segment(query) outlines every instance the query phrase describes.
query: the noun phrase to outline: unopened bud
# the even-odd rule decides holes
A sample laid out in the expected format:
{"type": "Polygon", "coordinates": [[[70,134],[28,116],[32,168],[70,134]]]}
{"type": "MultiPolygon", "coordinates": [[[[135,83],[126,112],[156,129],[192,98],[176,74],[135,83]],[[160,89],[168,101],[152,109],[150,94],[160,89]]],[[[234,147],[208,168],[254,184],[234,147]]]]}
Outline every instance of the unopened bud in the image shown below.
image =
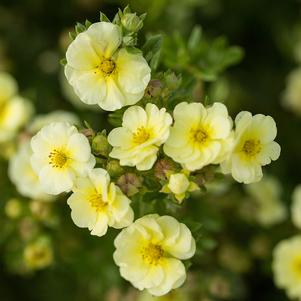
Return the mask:
{"type": "Polygon", "coordinates": [[[81,133],[87,137],[88,139],[92,139],[95,134],[94,130],[90,128],[85,128],[81,130],[81,133]]]}
{"type": "Polygon", "coordinates": [[[139,192],[139,188],[142,186],[142,182],[140,177],[133,173],[127,173],[123,175],[117,180],[117,184],[123,192],[125,194],[130,197],[131,196],[132,196],[139,192]]]}
{"type": "Polygon", "coordinates": [[[8,217],[12,219],[18,218],[21,215],[22,211],[22,205],[19,199],[13,198],[9,200],[8,200],[5,206],[5,212],[8,217]]]}
{"type": "Polygon", "coordinates": [[[114,178],[115,177],[122,176],[120,175],[124,174],[124,170],[122,166],[121,167],[118,160],[109,160],[106,166],[106,169],[110,175],[110,176],[114,178]]]}
{"type": "Polygon", "coordinates": [[[154,172],[155,176],[161,180],[166,180],[170,175],[176,171],[175,165],[174,164],[172,160],[165,158],[157,161],[154,167],[154,172]]]}
{"type": "Polygon", "coordinates": [[[143,22],[140,17],[135,14],[137,13],[127,13],[122,16],[121,21],[122,26],[128,31],[131,32],[138,32],[143,26],[143,22]]]}
{"type": "Polygon", "coordinates": [[[51,207],[50,203],[42,201],[34,200],[32,200],[29,205],[31,211],[33,215],[37,218],[41,220],[46,220],[50,215],[51,211],[51,207]]]}
{"type": "Polygon", "coordinates": [[[105,134],[103,133],[99,133],[93,138],[92,143],[92,150],[94,154],[99,155],[106,157],[108,156],[111,150],[111,147],[107,140],[107,138],[105,134]]]}
{"type": "Polygon", "coordinates": [[[148,85],[145,92],[145,96],[149,98],[154,97],[156,97],[160,95],[162,91],[163,86],[160,80],[154,79],[155,80],[151,80],[148,85]]]}

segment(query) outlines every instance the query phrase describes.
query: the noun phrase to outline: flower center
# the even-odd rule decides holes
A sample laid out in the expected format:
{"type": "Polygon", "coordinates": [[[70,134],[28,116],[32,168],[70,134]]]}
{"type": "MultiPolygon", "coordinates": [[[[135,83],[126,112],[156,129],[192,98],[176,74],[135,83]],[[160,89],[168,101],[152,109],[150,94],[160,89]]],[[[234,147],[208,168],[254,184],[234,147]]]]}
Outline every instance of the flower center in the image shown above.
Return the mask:
{"type": "Polygon", "coordinates": [[[197,129],[192,131],[192,137],[193,141],[198,143],[201,144],[205,144],[206,140],[207,141],[209,137],[208,133],[203,129],[199,128],[197,129]]]}
{"type": "Polygon", "coordinates": [[[153,265],[157,265],[162,257],[163,257],[164,252],[160,245],[149,243],[147,246],[143,247],[141,252],[143,260],[149,264],[153,265]]]}
{"type": "Polygon", "coordinates": [[[108,76],[109,75],[114,71],[115,67],[115,62],[113,60],[109,59],[105,59],[100,63],[99,68],[105,76],[108,76]]]}
{"type": "Polygon", "coordinates": [[[64,152],[60,150],[54,149],[55,150],[51,151],[48,157],[49,159],[49,163],[52,167],[59,168],[63,168],[67,162],[68,161],[68,157],[65,152],[64,152]]]}
{"type": "Polygon", "coordinates": [[[261,151],[261,144],[259,140],[251,139],[246,141],[245,142],[243,146],[242,150],[246,155],[251,157],[256,155],[257,154],[261,151]]]}
{"type": "Polygon", "coordinates": [[[103,211],[107,205],[107,203],[103,201],[102,196],[100,194],[94,193],[89,199],[90,205],[98,212],[103,211]]]}
{"type": "Polygon", "coordinates": [[[143,127],[139,127],[133,135],[133,139],[134,143],[139,144],[141,144],[145,142],[150,138],[150,134],[149,130],[148,130],[143,127]]]}
{"type": "Polygon", "coordinates": [[[301,257],[300,259],[299,257],[295,259],[293,265],[295,271],[298,276],[301,277],[301,257]]]}
{"type": "Polygon", "coordinates": [[[7,104],[3,102],[3,104],[0,99],[0,120],[4,118],[6,114],[7,108],[7,104]]]}

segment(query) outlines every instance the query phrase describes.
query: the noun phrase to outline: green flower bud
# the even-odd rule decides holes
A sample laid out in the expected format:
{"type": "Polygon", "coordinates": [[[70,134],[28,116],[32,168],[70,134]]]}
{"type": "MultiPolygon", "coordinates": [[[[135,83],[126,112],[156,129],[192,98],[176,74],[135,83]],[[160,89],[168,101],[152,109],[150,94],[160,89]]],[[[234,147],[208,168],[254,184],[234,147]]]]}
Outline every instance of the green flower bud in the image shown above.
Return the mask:
{"type": "Polygon", "coordinates": [[[19,199],[13,198],[9,200],[8,200],[5,206],[5,212],[8,217],[12,219],[18,218],[21,215],[22,211],[22,205],[19,199]]]}
{"type": "Polygon", "coordinates": [[[124,170],[120,165],[118,160],[111,160],[107,162],[106,169],[110,175],[110,176],[114,178],[115,177],[121,176],[124,172],[124,170]]]}
{"type": "Polygon", "coordinates": [[[101,155],[105,157],[107,157],[109,154],[111,150],[111,147],[107,140],[105,133],[99,133],[93,138],[92,143],[92,150],[95,155],[101,155]]]}
{"type": "Polygon", "coordinates": [[[121,18],[121,23],[122,25],[127,31],[132,32],[138,32],[143,26],[143,22],[140,17],[135,14],[137,13],[125,13],[121,18]]]}

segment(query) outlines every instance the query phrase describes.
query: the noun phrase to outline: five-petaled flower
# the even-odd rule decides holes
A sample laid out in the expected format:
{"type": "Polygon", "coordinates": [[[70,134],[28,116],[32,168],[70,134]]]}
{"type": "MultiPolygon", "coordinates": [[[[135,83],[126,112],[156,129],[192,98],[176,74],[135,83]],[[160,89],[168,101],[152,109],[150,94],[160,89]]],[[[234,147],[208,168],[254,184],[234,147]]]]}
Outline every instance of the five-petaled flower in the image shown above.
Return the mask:
{"type": "Polygon", "coordinates": [[[143,96],[146,88],[150,79],[150,69],[146,61],[140,53],[131,53],[124,48],[120,48],[122,41],[122,35],[119,26],[108,22],[99,22],[93,24],[85,31],[79,34],[70,45],[66,53],[67,64],[65,67],[65,74],[69,82],[73,87],[75,92],[84,103],[89,104],[98,104],[103,110],[112,111],[119,109],[124,106],[136,104],[143,96]]]}
{"type": "Polygon", "coordinates": [[[170,216],[148,215],[137,220],[127,228],[123,229],[121,233],[116,237],[115,244],[116,250],[114,254],[115,263],[120,267],[120,272],[122,276],[140,290],[146,289],[152,294],[158,296],[164,295],[173,289],[180,287],[186,279],[186,271],[184,265],[181,260],[189,259],[194,255],[196,247],[194,238],[187,226],[179,222],[174,218],[170,216]]]}
{"type": "Polygon", "coordinates": [[[235,120],[235,130],[233,147],[231,153],[230,151],[228,157],[221,165],[222,169],[224,173],[231,173],[235,180],[247,184],[257,182],[262,179],[262,166],[270,164],[272,160],[277,160],[280,155],[280,145],[274,141],[277,134],[277,128],[274,119],[270,116],[259,114],[253,116],[250,112],[243,111],[238,114],[235,120]]]}
{"type": "Polygon", "coordinates": [[[89,229],[92,235],[102,236],[106,234],[108,226],[119,229],[129,225],[133,222],[134,214],[130,206],[130,201],[115,184],[110,182],[110,177],[106,170],[100,168],[96,168],[89,172],[88,177],[79,178],[76,180],[73,189],[73,193],[69,198],[67,202],[72,211],[71,216],[75,224],[80,227],[85,227],[89,229]]]}
{"type": "Polygon", "coordinates": [[[232,121],[228,114],[227,109],[222,103],[214,103],[211,107],[206,108],[200,103],[190,103],[182,102],[175,107],[173,115],[175,122],[171,130],[170,135],[164,146],[164,150],[165,154],[171,157],[175,161],[182,164],[185,168],[191,171],[200,169],[209,164],[218,164],[223,160],[226,153],[229,148],[231,135],[232,121]]]}
{"type": "Polygon", "coordinates": [[[121,165],[134,166],[139,170],[147,170],[151,169],[157,159],[157,155],[159,148],[167,139],[169,135],[169,131],[172,120],[171,116],[166,112],[165,108],[159,109],[155,104],[147,103],[145,110],[139,106],[133,106],[126,110],[123,117],[122,127],[119,127],[112,130],[108,136],[109,143],[114,147],[110,155],[113,158],[119,159],[121,165]]]}
{"type": "Polygon", "coordinates": [[[55,122],[44,127],[32,138],[31,145],[33,153],[31,157],[31,164],[33,169],[38,176],[42,189],[47,193],[55,195],[64,192],[69,192],[72,188],[76,177],[80,176],[84,176],[95,166],[95,159],[91,152],[91,150],[88,139],[73,126],[68,123],[60,122],[55,122]]]}

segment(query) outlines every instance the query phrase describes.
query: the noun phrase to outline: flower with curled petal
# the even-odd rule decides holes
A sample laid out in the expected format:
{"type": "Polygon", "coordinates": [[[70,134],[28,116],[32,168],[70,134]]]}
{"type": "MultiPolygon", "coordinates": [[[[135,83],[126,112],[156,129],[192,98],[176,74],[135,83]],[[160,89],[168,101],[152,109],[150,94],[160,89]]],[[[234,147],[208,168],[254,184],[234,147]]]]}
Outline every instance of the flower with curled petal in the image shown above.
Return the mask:
{"type": "Polygon", "coordinates": [[[71,216],[75,224],[80,227],[88,228],[91,232],[92,235],[101,236],[105,235],[109,226],[118,229],[123,228],[129,225],[133,222],[134,214],[130,206],[130,201],[115,184],[110,182],[110,177],[106,170],[100,168],[96,168],[89,172],[88,177],[79,178],[76,180],[73,189],[73,193],[69,198],[67,202],[72,211],[71,216]]]}

